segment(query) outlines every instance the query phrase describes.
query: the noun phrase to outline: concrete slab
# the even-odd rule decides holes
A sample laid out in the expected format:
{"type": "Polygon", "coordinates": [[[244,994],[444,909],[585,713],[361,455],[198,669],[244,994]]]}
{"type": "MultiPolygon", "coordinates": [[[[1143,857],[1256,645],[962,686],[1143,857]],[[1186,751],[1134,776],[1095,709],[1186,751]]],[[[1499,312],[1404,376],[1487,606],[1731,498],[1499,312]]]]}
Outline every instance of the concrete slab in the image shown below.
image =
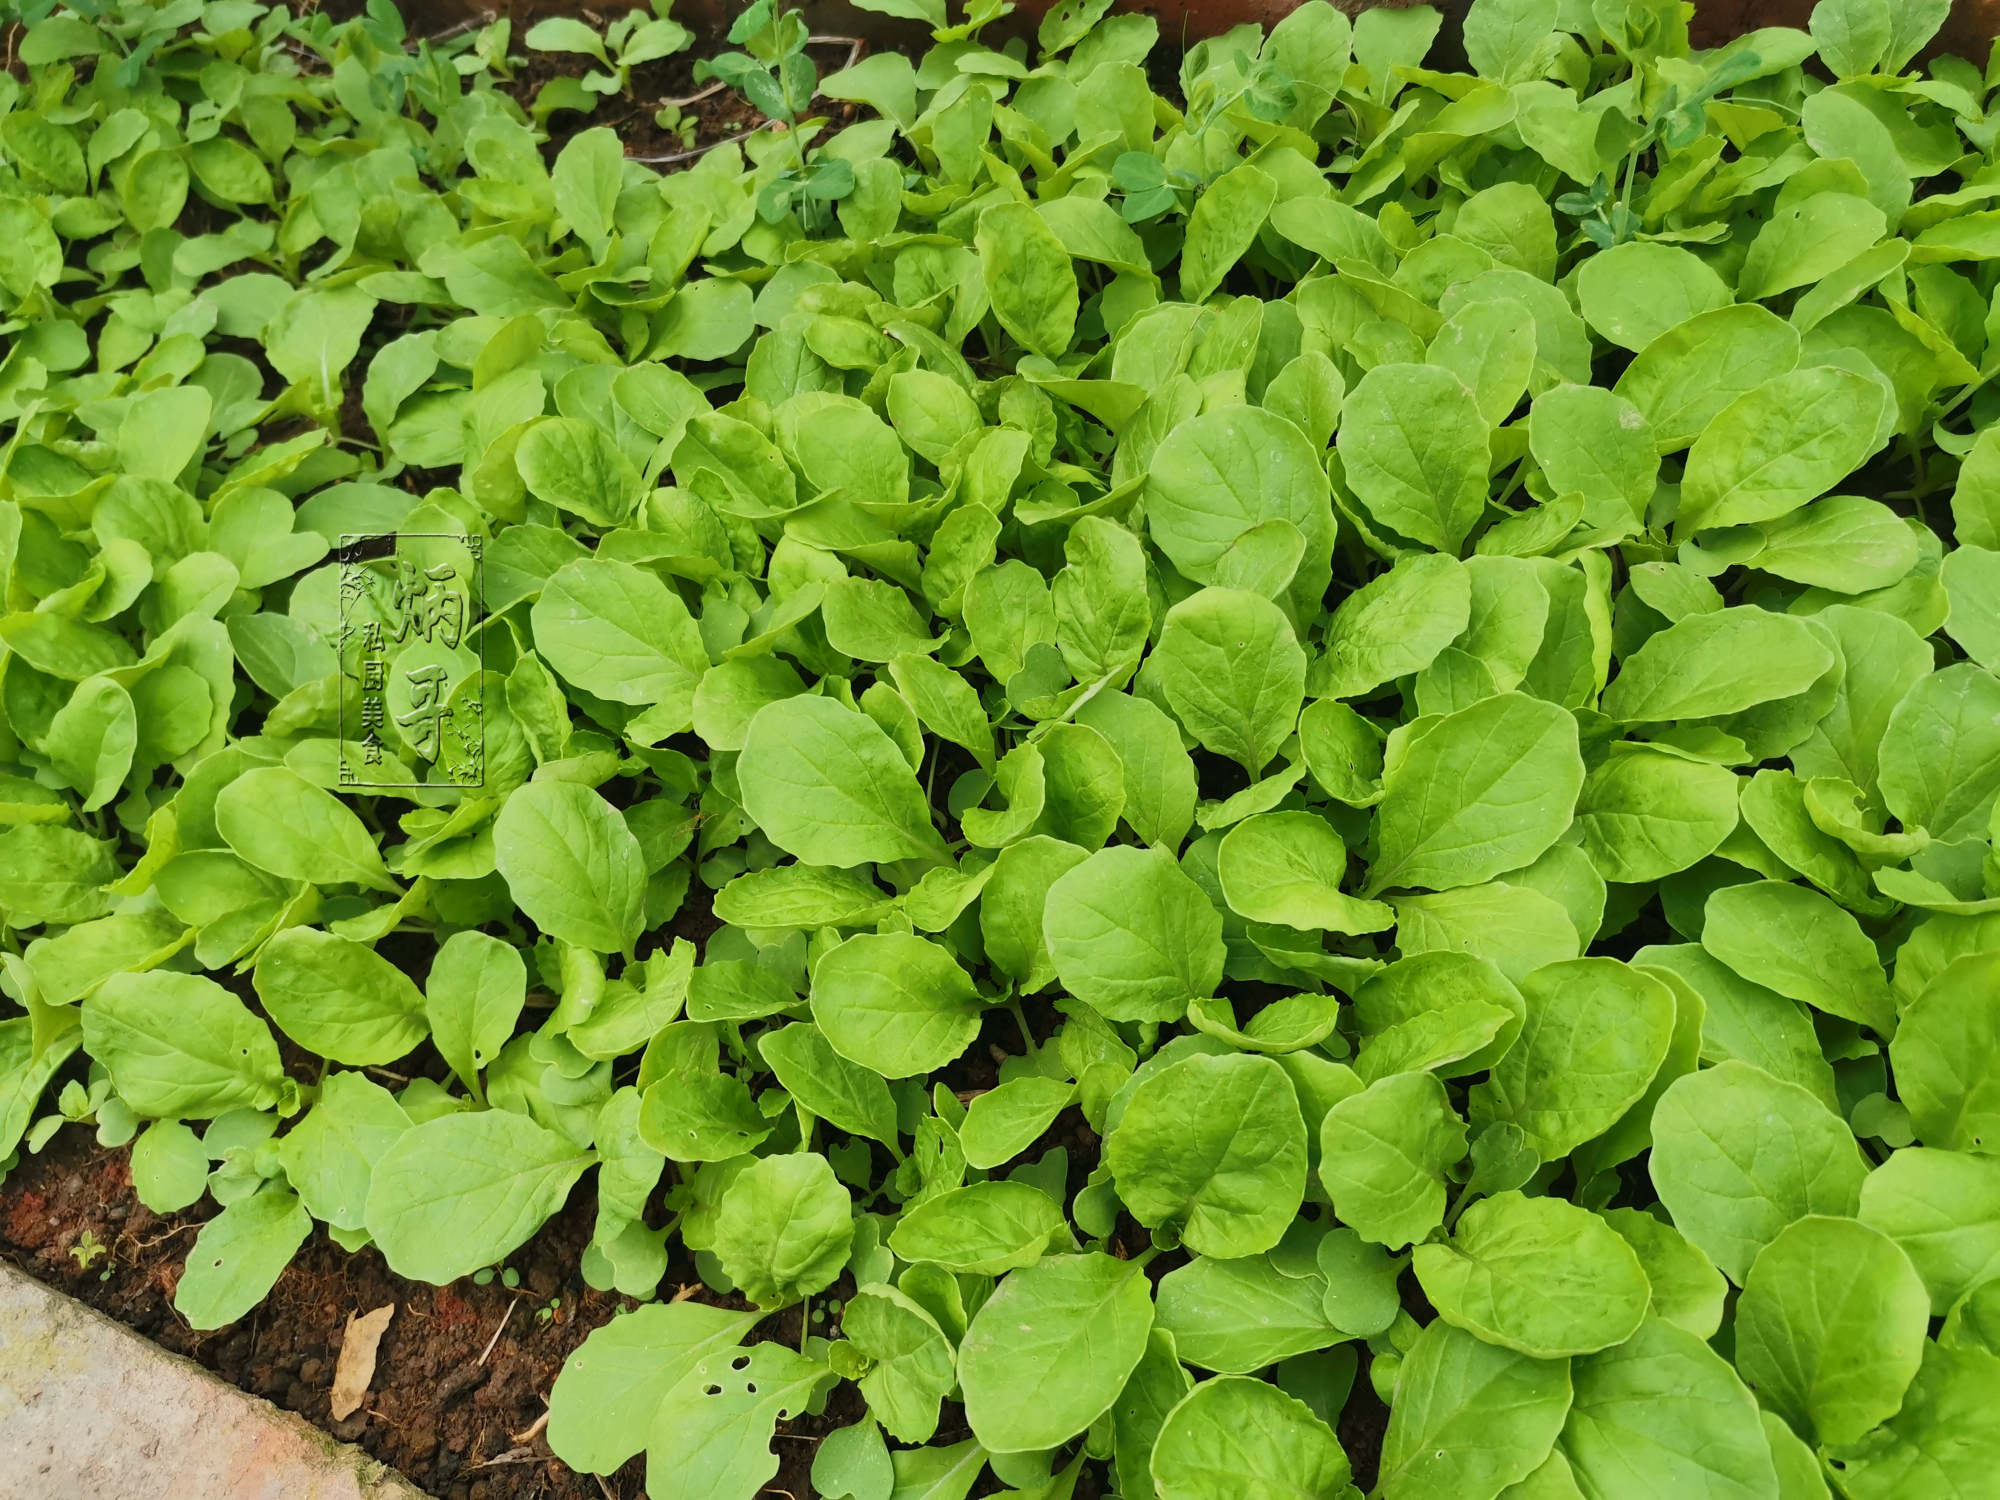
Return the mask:
{"type": "Polygon", "coordinates": [[[187,1359],[170,1353],[103,1315],[0,1262],[0,1489],[9,1500],[398,1500],[422,1500],[422,1491],[357,1448],[339,1443],[296,1415],[234,1388],[187,1359]]]}

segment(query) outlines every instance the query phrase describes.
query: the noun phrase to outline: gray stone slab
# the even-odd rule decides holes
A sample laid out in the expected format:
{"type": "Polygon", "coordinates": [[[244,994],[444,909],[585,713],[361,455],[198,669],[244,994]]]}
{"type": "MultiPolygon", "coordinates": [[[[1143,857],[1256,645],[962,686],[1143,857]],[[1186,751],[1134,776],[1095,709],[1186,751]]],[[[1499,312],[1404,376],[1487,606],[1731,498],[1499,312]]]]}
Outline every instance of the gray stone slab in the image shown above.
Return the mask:
{"type": "Polygon", "coordinates": [[[301,1418],[237,1389],[86,1306],[0,1262],[0,1490],[10,1500],[422,1500],[422,1491],[357,1448],[339,1443],[301,1418]]]}

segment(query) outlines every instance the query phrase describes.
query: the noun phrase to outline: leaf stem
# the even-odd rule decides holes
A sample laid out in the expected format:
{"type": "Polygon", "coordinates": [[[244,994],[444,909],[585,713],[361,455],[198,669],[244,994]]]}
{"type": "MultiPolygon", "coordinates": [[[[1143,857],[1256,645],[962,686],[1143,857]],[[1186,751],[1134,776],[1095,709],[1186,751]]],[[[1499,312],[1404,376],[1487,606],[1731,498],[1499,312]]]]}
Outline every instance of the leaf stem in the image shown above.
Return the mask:
{"type": "Polygon", "coordinates": [[[1021,1002],[1018,996],[1010,995],[1005,1004],[1015,1018],[1027,1050],[1027,1056],[1032,1059],[1038,1055],[1040,1048],[1036,1042],[1021,1002]]]}

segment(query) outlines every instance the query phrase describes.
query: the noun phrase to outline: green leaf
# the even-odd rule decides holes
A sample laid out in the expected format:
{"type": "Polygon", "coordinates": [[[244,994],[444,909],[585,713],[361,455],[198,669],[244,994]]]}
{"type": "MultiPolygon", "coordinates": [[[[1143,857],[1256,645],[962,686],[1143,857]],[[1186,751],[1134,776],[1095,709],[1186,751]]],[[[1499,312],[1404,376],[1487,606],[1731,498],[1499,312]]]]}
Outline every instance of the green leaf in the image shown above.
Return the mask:
{"type": "Polygon", "coordinates": [[[1277,606],[1259,595],[1232,589],[1208,587],[1168,611],[1154,658],[1166,699],[1185,727],[1209,750],[1237,761],[1255,779],[1294,730],[1305,691],[1306,657],[1286,616],[1277,606]]]}
{"type": "Polygon", "coordinates": [[[1497,881],[1431,895],[1392,897],[1389,903],[1398,915],[1398,947],[1409,956],[1441,951],[1463,952],[1490,962],[1515,984],[1540,967],[1574,958],[1583,945],[1566,907],[1538,891],[1497,881]]]}
{"type": "Polygon", "coordinates": [[[813,1152],[764,1157],[739,1174],[723,1196],[713,1249],[724,1270],[742,1292],[762,1308],[782,1307],[826,1289],[845,1267],[853,1237],[852,1205],[846,1188],[838,1182],[825,1158],[813,1152]]]}
{"type": "Polygon", "coordinates": [[[1185,303],[1204,304],[1256,237],[1279,194],[1279,184],[1256,167],[1246,163],[1219,176],[1197,200],[1187,222],[1187,238],[1181,261],[1180,292],[1185,303]]]}
{"type": "Polygon", "coordinates": [[[426,983],[425,1012],[436,1047],[474,1097],[481,1097],[479,1074],[496,1058],[512,1034],[526,999],[526,968],[516,948],[486,934],[468,931],[451,934],[440,947],[426,983]]]}
{"type": "Polygon", "coordinates": [[[1857,1441],[1896,1413],[1923,1359],[1930,1303],[1917,1270],[1892,1240],[1854,1219],[1809,1216],[1792,1223],[1757,1255],[1737,1309],[1736,1361],[1744,1379],[1763,1404],[1824,1445],[1838,1446],[1857,1441]]]}
{"type": "Polygon", "coordinates": [[[44,749],[65,783],[83,795],[82,811],[94,812],[119,792],[131,766],[138,739],[138,719],[131,696],[114,680],[107,677],[93,677],[79,684],[69,701],[54,714],[44,738],[44,749]]]}
{"type": "MultiPolygon", "coordinates": [[[[872,1418],[863,1418],[860,1422],[833,1432],[819,1443],[810,1477],[817,1492],[831,1500],[889,1500],[895,1483],[895,1469],[880,1430],[872,1418]]],[[[973,1444],[983,1466],[984,1453],[973,1444]]]]}
{"type": "Polygon", "coordinates": [[[902,1214],[888,1243],[902,1260],[935,1264],[953,1272],[996,1275],[1035,1263],[1064,1223],[1061,1209],[1041,1190],[1016,1181],[994,1180],[964,1186],[927,1200],[902,1214]]]}
{"type": "Polygon", "coordinates": [[[1977,1494],[2000,1459],[2000,1425],[1994,1421],[1994,1395],[2000,1391],[2000,1358],[1980,1349],[1951,1350],[1929,1342],[1923,1348],[1923,1365],[1905,1396],[1900,1411],[1868,1438],[1834,1456],[1832,1463],[1844,1492],[1860,1500],[1888,1500],[1892,1497],[1944,1497],[1977,1494]]]}
{"type": "Polygon", "coordinates": [[[358,1072],[338,1071],[327,1076],[319,1100],[305,1118],[279,1141],[277,1149],[288,1180],[312,1215],[338,1229],[353,1231],[365,1228],[364,1213],[374,1165],[386,1151],[414,1122],[388,1091],[358,1072]]]}
{"type": "Polygon", "coordinates": [[[1984,954],[1959,958],[1929,983],[1906,1011],[1889,1049],[1899,1089],[1917,1136],[1928,1147],[1989,1152],[2000,1139],[2000,1029],[1996,1029],[1991,1003],[1992,988],[2000,957],[1984,954]]]}
{"type": "Polygon", "coordinates": [[[622,817],[590,787],[563,781],[535,781],[511,794],[494,820],[493,839],[496,864],[517,903],[550,937],[608,954],[628,949],[641,932],[646,874],[639,844],[622,817]]]}
{"type": "Polygon", "coordinates": [[[1309,683],[1314,693],[1337,698],[1364,698],[1384,682],[1425,669],[1469,627],[1472,590],[1472,573],[1451,557],[1439,554],[1419,554],[1408,557],[1346,598],[1334,612],[1328,629],[1325,655],[1314,667],[1309,683]]]}
{"type": "Polygon", "coordinates": [[[1620,1208],[1601,1211],[1601,1215],[1635,1251],[1652,1287],[1651,1313],[1704,1339],[1713,1337],[1722,1321],[1728,1288],[1726,1280],[1704,1254],[1671,1225],[1644,1211],[1620,1208]]]}
{"type": "Polygon", "coordinates": [[[1402,886],[1442,890],[1476,884],[1529,863],[1552,845],[1568,825],[1584,777],[1574,717],[1555,705],[1510,692],[1415,727],[1389,749],[1383,773],[1384,796],[1376,826],[1376,853],[1363,894],[1402,886]]]}
{"type": "MultiPolygon", "coordinates": [[[[974,1438],[950,1446],[900,1450],[890,1456],[894,1481],[891,1499],[899,1495],[908,1500],[964,1500],[987,1467],[988,1451],[974,1438]]],[[[914,4],[925,0],[909,0],[914,4]]]]}
{"type": "Polygon", "coordinates": [[[1313,447],[1292,423],[1260,408],[1238,406],[1210,411],[1175,425],[1153,453],[1144,495],[1149,536],[1180,572],[1200,583],[1213,581],[1216,564],[1245,531],[1273,518],[1288,521],[1306,537],[1309,556],[1331,546],[1334,528],[1327,478],[1313,447]]]}
{"type": "Polygon", "coordinates": [[[274,1022],[293,1042],[332,1060],[356,1067],[394,1062],[414,1048],[430,1032],[423,996],[404,974],[363,944],[301,926],[278,934],[262,949],[252,978],[259,998],[274,1022]]]}
{"type": "Polygon", "coordinates": [[[1143,841],[1177,849],[1193,823],[1197,795],[1194,768],[1181,746],[1179,730],[1165,712],[1148,699],[1124,693],[1102,692],[1079,707],[1074,721],[1103,735],[1117,754],[1122,768],[1125,797],[1121,817],[1143,841]]]}
{"type": "Polygon", "coordinates": [[[721,1162],[747,1155],[770,1135],[772,1129],[745,1084],[733,1075],[714,1073],[690,1068],[670,1069],[644,1089],[638,1127],[642,1140],[671,1160],[682,1162],[721,1162]]]}
{"type": "Polygon", "coordinates": [[[1333,1495],[1345,1488],[1351,1472],[1347,1458],[1333,1431],[1304,1404],[1263,1381],[1237,1376],[1223,1376],[1198,1384],[1169,1414],[1152,1451],[1152,1481],[1161,1496],[1199,1500],[1217,1500],[1246,1493],[1333,1495]]]}
{"type": "Polygon", "coordinates": [[[1263,1256],[1232,1260],[1199,1257],[1163,1277],[1159,1286],[1158,1327],[1172,1334],[1183,1360],[1202,1368],[1229,1374],[1250,1374],[1288,1357],[1329,1347],[1349,1337],[1329,1320],[1324,1309],[1324,1286],[1318,1277],[1285,1276],[1263,1256]]]}
{"type": "Polygon", "coordinates": [[[1468,954],[1444,951],[1420,954],[1400,960],[1375,974],[1354,991],[1353,1016],[1360,1034],[1367,1040],[1367,1055],[1396,1039],[1409,1039],[1394,1047],[1397,1057],[1423,1057],[1422,1069],[1440,1068],[1450,1078],[1489,1069],[1511,1048],[1526,1018],[1526,1004],[1519,991],[1493,964],[1468,954]],[[1486,1042],[1454,1059],[1436,1050],[1442,1037],[1483,1031],[1496,1011],[1501,1016],[1486,1042]]]}
{"type": "Polygon", "coordinates": [[[1745,1282],[1757,1254],[1789,1224],[1809,1214],[1853,1215],[1867,1169],[1849,1128],[1801,1086],[1780,1081],[1744,1063],[1731,1061],[1681,1078],[1669,1087],[1655,1108],[1649,1173],[1676,1226],[1740,1287],[1745,1282]]]}
{"type": "Polygon", "coordinates": [[[821,959],[814,973],[811,1001],[815,1021],[837,1054],[886,1078],[902,1078],[931,1071],[960,1056],[978,1034],[981,1004],[973,982],[945,948],[910,934],[888,933],[853,937],[821,959]]]}
{"type": "Polygon", "coordinates": [[[1527,1198],[1511,1190],[1477,1202],[1463,1215],[1451,1240],[1417,1247],[1412,1268],[1441,1318],[1486,1340],[1543,1360],[1583,1354],[1621,1343],[1637,1330],[1648,1309],[1652,1287],[1633,1249],[1602,1220],[1557,1198],[1527,1198]]]}
{"type": "Polygon", "coordinates": [[[208,1189],[209,1157],[195,1134],[179,1121],[161,1120],[153,1122],[133,1141],[129,1163],[135,1195],[155,1214],[177,1213],[197,1202],[208,1189]]]}
{"type": "Polygon", "coordinates": [[[1032,353],[1054,360],[1067,352],[1074,334],[1078,307],[1077,279],[1069,257],[1053,230],[1028,204],[1002,203],[988,210],[979,217],[975,237],[985,288],[996,317],[1009,334],[1032,353]]]}
{"type": "Polygon", "coordinates": [[[1150,1285],[1139,1266],[1100,1254],[1054,1257],[1009,1275],[972,1321],[959,1348],[959,1371],[967,1421],[984,1447],[1000,1454],[1055,1447],[1086,1428],[1110,1407],[1145,1352],[1153,1315],[1150,1285]]]}
{"type": "Polygon", "coordinates": [[[1739,303],[1699,314],[1654,336],[1622,374],[1613,390],[1633,403],[1652,425],[1661,453],[1673,453],[1693,443],[1731,402],[1797,367],[1801,344],[1799,332],[1760,305],[1739,303]]]}
{"type": "Polygon", "coordinates": [[[1891,1237],[1910,1259],[1928,1288],[1932,1315],[1944,1315],[1966,1293],[1990,1279],[2000,1267],[2000,1159],[1970,1153],[1913,1147],[1896,1151],[1864,1180],[1860,1199],[1859,1220],[1891,1237]]]}
{"type": "Polygon", "coordinates": [[[158,971],[113,975],[81,1004],[83,1044],[93,1058],[104,1064],[121,1099],[141,1117],[176,1119],[211,1118],[237,1108],[265,1109],[277,1101],[283,1074],[278,1051],[267,1026],[236,997],[204,976],[158,971]]]}
{"type": "Polygon", "coordinates": [[[1691,615],[1657,633],[1625,661],[1603,697],[1603,712],[1626,723],[1653,723],[1730,714],[1805,692],[1833,663],[1832,652],[1804,622],[1747,606],[1691,615]]]}
{"type": "Polygon", "coordinates": [[[1457,555],[1485,508],[1488,428],[1473,392],[1451,371],[1435,365],[1392,363],[1372,368],[1345,398],[1339,448],[1348,482],[1373,519],[1386,528],[1442,552],[1457,555]]]}
{"type": "Polygon", "coordinates": [[[1472,1095],[1473,1121],[1510,1120],[1519,1125],[1544,1161],[1556,1160],[1605,1131],[1642,1097],[1667,1054],[1676,1020],[1675,998],[1665,984],[1611,958],[1588,958],[1548,965],[1528,975],[1519,985],[1528,1010],[1521,1036],[1472,1095]]]}
{"type": "Polygon", "coordinates": [[[1628,743],[1624,743],[1586,779],[1576,805],[1576,821],[1583,835],[1582,849],[1607,880],[1631,884],[1660,879],[1694,865],[1714,851],[1737,825],[1739,779],[1726,769],[1628,743]]]}
{"type": "Polygon", "coordinates": [[[1424,1238],[1443,1221],[1446,1200],[1445,1171],[1466,1156],[1466,1126],[1449,1105],[1443,1084],[1428,1072],[1406,1072],[1379,1079],[1363,1092],[1333,1104],[1320,1126],[1320,1176],[1341,1219],[1369,1240],[1396,1249],[1424,1238]]]}
{"type": "Polygon", "coordinates": [[[1883,211],[1863,198],[1840,192],[1821,192],[1776,209],[1751,243],[1738,279],[1737,293],[1741,302],[1759,300],[1824,278],[1880,240],[1886,227],[1883,211]]]}
{"type": "MultiPolygon", "coordinates": [[[[1044,918],[1049,890],[1057,880],[1090,857],[1083,849],[1054,838],[1035,834],[1003,848],[981,893],[979,904],[980,933],[988,957],[997,970],[1019,982],[1024,993],[1031,993],[1046,987],[1057,975],[1044,937],[1044,918]]],[[[1186,765],[1176,737],[1174,755],[1186,765]]],[[[1192,811],[1192,777],[1190,773],[1188,804],[1192,811]]]]}
{"type": "Polygon", "coordinates": [[[1436,1494],[1495,1494],[1533,1473],[1549,1456],[1569,1410],[1571,1395],[1568,1360],[1541,1360],[1494,1346],[1439,1318],[1421,1332],[1404,1357],[1381,1460],[1381,1492],[1386,1500],[1411,1500],[1436,1494]]]}
{"type": "Polygon", "coordinates": [[[1719,889],[1709,897],[1702,932],[1702,946],[1744,978],[1765,984],[1777,992],[1888,1035],[1895,1032],[1894,1004],[1874,948],[1854,917],[1817,892],[1776,880],[1719,889]]]}
{"type": "Polygon", "coordinates": [[[434,1118],[405,1131],[376,1161],[366,1204],[364,1224],[396,1274],[441,1285],[503,1260],[524,1244],[561,1205],[594,1156],[522,1115],[496,1110],[434,1118]]]}
{"type": "Polygon", "coordinates": [[[1293,1087],[1283,1069],[1270,1059],[1240,1054],[1226,1057],[1190,1057],[1148,1077],[1132,1095],[1104,1150],[1121,1198],[1139,1222],[1153,1228],[1177,1222],[1183,1242],[1200,1254],[1236,1259],[1273,1248],[1297,1213],[1306,1180],[1306,1135],[1293,1087]]]}
{"type": "Polygon", "coordinates": [[[1581,312],[1594,331],[1621,347],[1639,354],[1655,339],[1695,317],[1731,305],[1731,292],[1711,268],[1696,255],[1679,246],[1634,240],[1590,257],[1579,266],[1576,285],[1581,312]]]}
{"type": "Polygon", "coordinates": [[[959,1129],[960,1144],[969,1165],[983,1169],[997,1168],[1032,1146],[1049,1128],[1057,1116],[1075,1097],[1074,1086],[1065,1081],[1031,1076],[1009,1079],[973,1100],[959,1129]]]}
{"type": "Polygon", "coordinates": [[[878,1140],[894,1149],[898,1143],[896,1108],[888,1087],[880,1076],[841,1057],[815,1026],[795,1025],[762,1034],[758,1049],[784,1089],[808,1111],[844,1131],[878,1140]]]}
{"type": "Polygon", "coordinates": [[[1222,918],[1199,887],[1165,853],[1118,846],[1095,853],[1049,885],[1042,928],[1054,966],[1065,988],[1109,1020],[1172,1020],[1185,1013],[1188,1002],[1211,995],[1221,980],[1225,953],[1222,918]]]}
{"type": "Polygon", "coordinates": [[[312,1230],[312,1219],[294,1194],[274,1188],[234,1202],[200,1229],[174,1293],[174,1310],[196,1330],[218,1329],[238,1320],[263,1301],[312,1230]]]}
{"type": "Polygon", "coordinates": [[[737,768],[746,810],[773,842],[806,863],[850,868],[863,862],[944,856],[911,766],[873,720],[827,699],[801,696],[767,705],[751,720],[737,768]]]}
{"type": "Polygon", "coordinates": [[[264,767],[248,771],[224,788],[215,803],[215,824],[232,850],[249,863],[283,879],[331,885],[351,883],[394,894],[401,894],[387,872],[375,841],[359,818],[326,792],[281,767],[264,767]]]}
{"type": "Polygon", "coordinates": [[[904,1442],[925,1443],[937,1433],[941,1399],[956,1386],[955,1350],[937,1323],[918,1302],[885,1284],[861,1288],[842,1310],[842,1327],[849,1341],[876,1362],[858,1381],[871,1412],[889,1433],[904,1442]]]}
{"type": "Polygon", "coordinates": [[[648,1427],[646,1491],[660,1500],[701,1500],[713,1496],[752,1496],[778,1472],[779,1460],[769,1447],[777,1421],[800,1415],[819,1402],[835,1377],[826,1364],[800,1355],[780,1343],[764,1342],[745,1349],[703,1353],[661,1399],[648,1427]]]}
{"type": "Polygon", "coordinates": [[[1884,396],[1879,384],[1847,370],[1821,365],[1780,376],[1741,397],[1719,412],[1690,449],[1676,529],[1682,537],[1701,529],[1767,521],[1782,517],[1827,491],[1858,466],[1871,450],[1884,396]]]}
{"type": "Polygon", "coordinates": [[[1339,890],[1346,863],[1346,848],[1327,820],[1309,812],[1283,812],[1254,816],[1235,825],[1224,838],[1217,855],[1217,872],[1231,909],[1248,920],[1286,925],[1308,931],[1328,930],[1353,934],[1384,930],[1394,921],[1393,912],[1379,903],[1358,901],[1339,890]]]}
{"type": "Polygon", "coordinates": [[[1755,1403],[1728,1365],[1695,1336],[1657,1319],[1648,1319],[1631,1340],[1572,1362],[1573,1402],[1559,1445],[1586,1497],[1607,1497],[1638,1492],[1726,1497],[1730,1500],[1779,1500],[1776,1476],[1755,1403]]]}
{"type": "Polygon", "coordinates": [[[552,668],[573,685],[616,702],[648,706],[652,716],[674,733],[692,723],[694,691],[710,667],[700,636],[682,601],[654,575],[624,562],[595,558],[567,564],[548,579],[531,611],[536,649],[552,668]]]}
{"type": "Polygon", "coordinates": [[[1884,803],[1906,828],[1923,827],[1935,838],[1950,841],[1984,834],[2000,791],[2000,679],[1970,663],[1960,663],[1917,681],[1890,714],[1880,744],[1880,783],[1884,803]]]}
{"type": "Polygon", "coordinates": [[[1654,436],[1644,416],[1627,400],[1602,388],[1565,384],[1544,392],[1535,399],[1530,415],[1530,447],[1550,487],[1558,494],[1580,494],[1584,498],[1586,520],[1603,534],[1642,529],[1654,493],[1659,466],[1654,436]]]}
{"type": "Polygon", "coordinates": [[[1984,548],[1961,545],[1945,557],[1940,574],[1951,605],[1945,628],[1970,657],[1990,672],[2000,669],[2000,596],[1992,580],[2000,566],[2000,554],[1984,548]]]}
{"type": "Polygon", "coordinates": [[[551,1449],[573,1470],[610,1474],[643,1449],[652,1418],[666,1394],[705,1357],[732,1348],[763,1314],[708,1307],[694,1301],[642,1306],[595,1329],[565,1362],[550,1394],[548,1438],[551,1449]]]}
{"type": "Polygon", "coordinates": [[[1633,955],[1634,964],[1667,968],[1684,978],[1702,996],[1704,1011],[1702,1061],[1712,1064],[1732,1060],[1745,1062],[1782,1081],[1799,1084],[1831,1107],[1836,1107],[1835,1081],[1807,1012],[1799,1004],[1742,977],[1699,946],[1690,944],[1666,947],[1648,946],[1633,955]]]}

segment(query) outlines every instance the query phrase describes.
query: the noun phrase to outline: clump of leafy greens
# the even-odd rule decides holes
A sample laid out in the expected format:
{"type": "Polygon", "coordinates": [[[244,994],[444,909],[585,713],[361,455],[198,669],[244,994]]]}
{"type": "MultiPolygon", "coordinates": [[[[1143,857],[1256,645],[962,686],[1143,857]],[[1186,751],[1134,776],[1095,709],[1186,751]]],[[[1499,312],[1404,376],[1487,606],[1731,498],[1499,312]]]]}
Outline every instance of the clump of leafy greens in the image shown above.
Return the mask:
{"type": "MultiPolygon", "coordinates": [[[[793,20],[764,7],[712,65],[780,120],[663,178],[589,128],[555,151],[504,90],[506,34],[408,47],[392,10],[337,25],[238,0],[35,9],[0,89],[0,286],[5,292],[0,931],[0,1152],[89,1122],[163,1213],[214,1196],[175,1302],[202,1329],[249,1313],[315,1227],[423,1281],[491,1274],[586,1180],[598,1205],[586,1276],[645,1304],[592,1334],[554,1387],[549,1442],[570,1466],[606,1473],[647,1450],[654,1500],[749,1498],[775,1471],[771,1432],[852,1380],[868,1412],[817,1450],[821,1495],[964,1497],[979,1478],[1066,1498],[1086,1466],[1128,1500],[1355,1494],[1335,1428],[1359,1371],[1392,1409],[1376,1492],[1386,1500],[1989,1495],[2000,1456],[2000,473],[2000,120],[1972,63],[1910,64],[1945,15],[1940,0],[1843,0],[1697,56],[1673,0],[1475,0],[1463,28],[1469,74],[1426,69],[1437,13],[1302,8],[1189,50],[1175,104],[1148,85],[1155,24],[1094,1],[1052,10],[1035,55],[906,0],[940,35],[919,65],[885,52],[817,84],[873,115],[828,138],[793,20]],[[372,721],[384,784],[344,790],[358,682],[343,673],[342,536],[385,533],[412,573],[480,556],[484,606],[463,637],[391,641],[388,666],[429,693],[372,721]],[[737,1306],[650,1300],[677,1253],[737,1306]],[[437,707],[484,734],[476,775],[442,750],[437,707]]],[[[592,98],[681,34],[636,15],[593,55],[592,98]]]]}

